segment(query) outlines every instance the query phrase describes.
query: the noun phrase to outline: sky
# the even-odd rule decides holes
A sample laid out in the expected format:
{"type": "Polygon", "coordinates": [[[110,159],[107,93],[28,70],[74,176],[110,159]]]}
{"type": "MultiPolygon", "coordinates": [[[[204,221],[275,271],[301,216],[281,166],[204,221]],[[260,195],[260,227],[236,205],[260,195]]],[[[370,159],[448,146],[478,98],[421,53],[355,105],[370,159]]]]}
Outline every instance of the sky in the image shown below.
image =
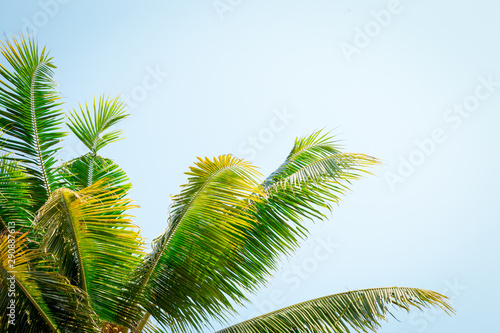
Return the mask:
{"type": "MultiPolygon", "coordinates": [[[[41,45],[47,45],[57,67],[56,76],[66,112],[100,94],[119,95],[128,102],[130,116],[117,127],[123,129],[127,138],[106,148],[103,154],[117,162],[128,174],[134,186],[130,195],[140,207],[135,211],[136,222],[149,242],[166,228],[170,194],[176,194],[188,177],[184,174],[198,157],[230,154],[253,161],[266,176],[280,165],[290,150],[295,138],[322,129],[332,131],[342,143],[345,151],[370,154],[384,161],[371,171],[375,174],[358,181],[326,222],[309,223],[310,235],[297,253],[282,262],[282,268],[252,300],[227,325],[295,303],[348,290],[377,287],[404,286],[435,290],[449,296],[458,314],[451,317],[436,311],[397,312],[378,332],[391,333],[495,332],[493,323],[500,309],[497,279],[500,258],[498,194],[500,82],[499,5],[492,1],[439,1],[393,0],[389,1],[303,0],[80,1],[70,0],[0,1],[0,30],[8,36],[29,30],[35,32],[41,45]]],[[[65,142],[60,158],[65,160],[87,152],[72,135],[65,142]]],[[[208,332],[224,327],[216,323],[208,332]]]]}

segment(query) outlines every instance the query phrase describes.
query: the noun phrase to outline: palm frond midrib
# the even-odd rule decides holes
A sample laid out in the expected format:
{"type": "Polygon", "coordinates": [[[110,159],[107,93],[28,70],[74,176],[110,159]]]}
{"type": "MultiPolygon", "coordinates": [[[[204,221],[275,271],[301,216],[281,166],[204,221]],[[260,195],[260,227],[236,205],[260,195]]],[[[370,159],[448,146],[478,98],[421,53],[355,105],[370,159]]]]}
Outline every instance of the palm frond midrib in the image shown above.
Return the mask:
{"type": "Polygon", "coordinates": [[[42,151],[40,145],[40,140],[38,130],[36,113],[35,104],[35,82],[37,74],[41,67],[46,65],[46,62],[40,62],[35,68],[32,75],[30,91],[30,107],[32,128],[35,141],[35,147],[38,157],[39,161],[39,165],[42,174],[44,185],[46,189],[48,196],[51,192],[51,187],[48,181],[47,172],[42,155],[42,151]]]}

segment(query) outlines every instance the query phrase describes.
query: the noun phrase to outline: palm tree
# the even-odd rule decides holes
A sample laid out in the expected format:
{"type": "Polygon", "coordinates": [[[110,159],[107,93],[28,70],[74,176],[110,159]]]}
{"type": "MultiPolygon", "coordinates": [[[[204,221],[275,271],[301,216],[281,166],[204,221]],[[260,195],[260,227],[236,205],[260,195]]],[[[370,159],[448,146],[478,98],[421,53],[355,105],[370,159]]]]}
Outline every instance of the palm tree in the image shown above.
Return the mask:
{"type": "MultiPolygon", "coordinates": [[[[56,160],[61,140],[67,134],[61,129],[65,118],[53,78],[54,64],[46,49],[40,49],[34,37],[21,37],[2,42],[1,48],[7,67],[0,66],[0,126],[2,130],[0,159],[0,330],[5,332],[160,332],[165,329],[175,332],[200,331],[211,320],[226,322],[237,306],[247,304],[247,293],[255,293],[276,269],[281,257],[292,254],[307,233],[302,221],[306,219],[325,219],[324,211],[331,210],[353,180],[360,178],[378,160],[367,155],[344,153],[329,134],[317,132],[297,140],[283,164],[265,180],[253,164],[229,155],[212,158],[199,158],[187,173],[188,181],[174,197],[166,230],[151,243],[152,252],[146,253],[144,241],[129,212],[134,208],[128,196],[130,184],[124,171],[111,160],[98,154],[102,148],[121,138],[121,132],[110,128],[128,115],[118,98],[101,97],[67,113],[68,128],[89,150],[85,155],[63,162],[56,160]]],[[[304,302],[232,326],[218,332],[330,332],[375,331],[392,310],[437,306],[449,313],[454,312],[445,296],[427,290],[391,287],[346,292],[304,302]]]]}

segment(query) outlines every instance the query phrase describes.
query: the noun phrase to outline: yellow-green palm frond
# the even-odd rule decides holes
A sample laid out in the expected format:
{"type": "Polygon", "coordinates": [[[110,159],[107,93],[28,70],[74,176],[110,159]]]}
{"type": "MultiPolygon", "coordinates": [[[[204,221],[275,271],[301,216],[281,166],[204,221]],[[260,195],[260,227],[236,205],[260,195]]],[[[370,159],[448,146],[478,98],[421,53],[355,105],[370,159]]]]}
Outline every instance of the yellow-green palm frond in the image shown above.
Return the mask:
{"type": "Polygon", "coordinates": [[[308,235],[303,224],[303,219],[325,219],[322,209],[331,210],[332,206],[340,201],[343,194],[348,191],[352,181],[369,173],[368,168],[379,163],[376,159],[367,155],[347,153],[341,151],[338,145],[329,134],[319,131],[307,136],[296,140],[293,148],[284,163],[263,182],[262,186],[265,196],[252,203],[254,207],[255,220],[259,221],[254,228],[248,230],[244,245],[241,249],[240,255],[252,261],[253,274],[263,279],[270,275],[277,266],[280,256],[292,253],[299,246],[299,240],[308,235]],[[260,253],[255,256],[256,248],[260,253]]]}
{"type": "Polygon", "coordinates": [[[85,146],[89,149],[89,153],[83,155],[63,164],[59,171],[66,181],[67,187],[75,190],[79,190],[100,181],[104,181],[110,186],[114,186],[121,187],[124,196],[131,187],[125,172],[121,169],[111,160],[98,155],[98,151],[110,143],[120,140],[122,132],[121,130],[110,130],[110,128],[128,116],[125,109],[125,105],[120,101],[118,97],[112,99],[101,94],[97,102],[94,100],[90,111],[88,104],[80,105],[79,110],[72,110],[69,115],[69,121],[68,126],[71,130],[85,146]]]}
{"type": "Polygon", "coordinates": [[[80,105],[80,111],[73,110],[70,112],[68,125],[71,130],[90,151],[93,155],[105,146],[120,139],[122,133],[119,129],[104,133],[111,127],[127,116],[124,103],[119,100],[119,97],[111,98],[101,95],[96,103],[95,97],[94,99],[91,112],[86,101],[84,106],[80,105]]]}
{"type": "Polygon", "coordinates": [[[212,159],[201,159],[186,173],[189,177],[188,183],[182,187],[181,193],[174,197],[168,228],[153,244],[153,251],[146,259],[138,275],[142,277],[137,284],[144,285],[143,307],[159,321],[175,330],[184,331],[189,323],[199,328],[205,324],[208,316],[220,318],[238,302],[245,298],[243,286],[248,285],[253,276],[250,268],[244,262],[235,260],[220,266],[221,261],[238,246],[244,242],[245,232],[255,224],[252,214],[248,209],[248,203],[252,197],[259,195],[260,191],[257,179],[260,175],[250,163],[228,155],[212,159]]]}
{"type": "Polygon", "coordinates": [[[132,207],[129,200],[121,198],[114,190],[108,190],[103,183],[97,183],[92,186],[76,192],[66,188],[62,188],[55,191],[38,213],[36,226],[42,235],[41,248],[57,257],[60,272],[66,276],[89,295],[90,306],[97,312],[102,320],[126,326],[138,314],[133,305],[123,302],[127,291],[126,287],[132,271],[136,269],[143,254],[143,241],[139,234],[128,213],[132,207]]]}
{"type": "Polygon", "coordinates": [[[5,232],[0,235],[0,295],[0,331],[5,332],[33,333],[58,332],[97,332],[98,327],[94,324],[96,317],[87,305],[87,297],[84,292],[70,284],[67,278],[54,271],[54,263],[48,259],[47,255],[37,250],[27,248],[26,234],[5,232]]]}
{"type": "Polygon", "coordinates": [[[110,128],[128,116],[125,109],[125,105],[116,97],[112,99],[101,94],[97,102],[94,97],[92,112],[86,102],[84,106],[80,105],[79,111],[72,110],[69,115],[69,121],[68,125],[71,130],[89,150],[89,153],[75,159],[65,164],[61,170],[67,181],[73,188],[87,187],[100,180],[106,178],[108,182],[113,182],[123,188],[124,192],[131,186],[122,182],[127,181],[125,173],[115,164],[111,160],[103,158],[97,154],[100,149],[113,142],[120,140],[122,132],[121,130],[110,130],[110,128]]]}
{"type": "Polygon", "coordinates": [[[125,172],[115,163],[110,159],[89,153],[62,164],[61,171],[64,175],[69,188],[77,191],[89,186],[96,182],[100,182],[105,183],[108,188],[112,190],[117,190],[116,193],[121,196],[126,194],[131,187],[129,180],[125,172]]]}
{"type": "Polygon", "coordinates": [[[280,333],[284,332],[305,333],[313,332],[334,333],[366,332],[371,331],[376,332],[382,321],[387,320],[387,315],[398,308],[409,311],[411,307],[421,310],[432,307],[440,308],[450,315],[454,311],[449,304],[447,297],[433,291],[411,288],[390,287],[352,291],[319,298],[287,307],[240,323],[217,332],[218,333],[280,333]]]}
{"type": "Polygon", "coordinates": [[[245,301],[245,293],[254,292],[263,285],[276,267],[280,254],[289,254],[298,244],[298,240],[306,234],[301,221],[305,218],[324,217],[320,209],[331,207],[348,188],[349,181],[360,177],[368,166],[376,164],[376,160],[368,156],[342,153],[328,136],[318,133],[297,140],[292,151],[283,165],[258,187],[253,180],[250,187],[245,186],[247,195],[238,194],[234,189],[240,175],[230,171],[224,164],[219,163],[214,171],[225,175],[224,180],[215,188],[206,186],[212,179],[209,173],[199,171],[211,168],[214,163],[200,163],[189,173],[192,177],[174,202],[172,216],[173,226],[157,239],[153,252],[146,263],[152,273],[148,280],[146,291],[155,293],[148,299],[156,305],[145,308],[158,320],[176,331],[185,332],[198,328],[206,322],[205,317],[212,317],[223,320],[228,312],[232,312],[232,305],[245,301]],[[225,205],[216,201],[221,193],[226,193],[237,199],[229,202],[245,220],[236,228],[227,229],[228,214],[218,208],[225,205]],[[189,207],[187,217],[181,209],[193,199],[197,206],[189,207]],[[176,225],[190,227],[187,233],[177,234],[176,225]],[[171,239],[181,239],[182,242],[170,244],[171,239]]]}

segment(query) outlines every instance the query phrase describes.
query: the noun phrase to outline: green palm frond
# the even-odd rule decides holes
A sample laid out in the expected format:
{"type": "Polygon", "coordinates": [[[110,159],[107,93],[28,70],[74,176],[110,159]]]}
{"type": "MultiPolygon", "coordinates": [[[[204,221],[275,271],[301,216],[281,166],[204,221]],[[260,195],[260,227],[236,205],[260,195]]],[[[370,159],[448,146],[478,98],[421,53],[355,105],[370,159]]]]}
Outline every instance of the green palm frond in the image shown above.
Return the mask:
{"type": "Polygon", "coordinates": [[[376,331],[380,326],[381,321],[387,320],[387,315],[396,309],[410,311],[411,306],[421,310],[435,306],[440,308],[449,314],[454,313],[448,302],[447,297],[433,291],[411,288],[390,287],[352,291],[319,298],[281,309],[240,323],[217,332],[218,333],[272,333],[293,332],[298,333],[305,332],[325,332],[340,333],[376,331]]]}
{"type": "Polygon", "coordinates": [[[60,104],[58,94],[54,87],[53,72],[55,68],[49,55],[45,48],[39,50],[37,43],[33,37],[21,37],[1,44],[1,52],[11,67],[11,71],[0,64],[0,126],[5,132],[5,139],[2,144],[7,152],[13,152],[12,158],[22,163],[25,170],[29,177],[35,205],[31,211],[35,212],[52,191],[58,187],[59,181],[59,176],[54,167],[56,162],[55,155],[58,149],[57,144],[67,134],[60,130],[63,114],[59,108],[60,104]]]}
{"type": "Polygon", "coordinates": [[[331,210],[332,206],[340,201],[342,194],[349,190],[350,181],[360,178],[364,174],[368,174],[368,167],[377,164],[377,160],[367,155],[343,153],[332,137],[319,131],[305,137],[297,139],[292,150],[284,163],[263,182],[261,187],[264,195],[249,204],[256,224],[246,230],[245,241],[228,254],[225,260],[220,262],[220,266],[232,261],[244,261],[251,270],[253,278],[253,288],[248,288],[249,293],[262,286],[277,268],[282,255],[290,255],[299,245],[299,240],[307,236],[307,231],[303,225],[303,220],[315,218],[324,220],[325,216],[320,209],[331,210]]]}
{"type": "MultiPolygon", "coordinates": [[[[115,130],[107,132],[111,127],[127,116],[124,103],[120,102],[119,97],[112,99],[101,94],[97,103],[94,98],[92,111],[90,111],[88,104],[84,106],[80,105],[80,111],[72,110],[70,113],[68,126],[71,130],[89,150],[89,154],[85,155],[80,158],[80,166],[76,165],[79,169],[77,174],[83,171],[82,166],[85,170],[85,187],[90,186],[95,182],[99,180],[95,172],[103,171],[103,167],[108,166],[110,163],[97,156],[97,152],[108,144],[121,140],[122,130],[115,130]]],[[[108,178],[112,178],[114,175],[110,174],[108,178]]]]}
{"type": "Polygon", "coordinates": [[[0,296],[0,331],[5,332],[33,333],[56,332],[97,332],[97,328],[93,323],[95,318],[93,312],[85,306],[86,294],[70,284],[66,278],[54,272],[53,263],[48,260],[45,255],[38,251],[28,249],[26,245],[26,234],[14,233],[1,233],[0,238],[0,296]],[[12,306],[15,308],[14,317],[10,316],[12,306]],[[15,319],[13,323],[9,323],[9,319],[15,319]]]}
{"type": "Polygon", "coordinates": [[[315,218],[322,220],[325,216],[321,209],[332,210],[332,205],[339,202],[343,194],[348,190],[352,180],[360,178],[363,174],[369,174],[367,169],[378,163],[376,159],[366,155],[341,152],[332,137],[319,131],[305,137],[297,139],[292,150],[284,163],[263,182],[262,186],[265,196],[258,201],[252,203],[254,207],[255,220],[259,221],[253,229],[249,229],[240,253],[242,257],[252,261],[253,274],[262,279],[270,275],[276,267],[282,254],[290,254],[298,247],[300,239],[308,235],[303,225],[302,220],[315,218]]]}
{"type": "MultiPolygon", "coordinates": [[[[263,185],[265,189],[271,192],[281,188],[289,187],[294,190],[302,189],[306,190],[308,186],[315,185],[325,185],[325,180],[329,186],[336,185],[341,187],[326,187],[327,192],[322,192],[326,196],[323,201],[326,202],[322,206],[330,208],[328,201],[338,202],[338,194],[342,194],[346,188],[340,185],[351,180],[358,179],[364,174],[370,174],[366,168],[378,164],[378,160],[370,156],[362,154],[343,153],[340,149],[341,148],[331,135],[322,131],[317,131],[310,135],[301,138],[297,138],[293,148],[283,164],[267,178],[263,185]]],[[[317,211],[315,215],[322,216],[317,211]]]]}
{"type": "MultiPolygon", "coordinates": [[[[215,188],[243,200],[233,204],[240,210],[237,214],[244,214],[247,223],[238,228],[230,229],[226,235],[219,235],[227,224],[227,217],[212,210],[221,204],[201,200],[206,196],[217,198],[219,194],[203,186],[206,178],[190,178],[190,183],[184,187],[189,190],[196,189],[196,207],[191,207],[190,220],[176,218],[183,201],[174,201],[172,220],[182,226],[188,222],[197,228],[184,235],[170,227],[156,242],[152,253],[146,264],[155,266],[149,279],[148,288],[154,287],[155,296],[147,296],[158,308],[145,307],[157,320],[180,332],[186,332],[203,324],[207,316],[223,320],[227,311],[232,311],[232,304],[239,303],[245,300],[244,294],[255,291],[264,284],[277,265],[280,254],[289,254],[298,244],[298,240],[306,234],[301,222],[305,218],[323,218],[320,208],[331,208],[331,204],[338,202],[340,195],[348,189],[349,181],[360,177],[368,166],[376,164],[376,160],[367,156],[341,153],[330,138],[317,132],[308,137],[297,140],[292,151],[284,164],[258,187],[252,182],[253,193],[245,196],[233,192],[229,185],[235,181],[235,175],[228,174],[221,188],[215,188]],[[178,244],[165,245],[172,238],[182,237],[189,237],[178,244]],[[204,212],[210,213],[210,229],[204,229],[204,212]],[[179,255],[178,248],[183,249],[183,255],[179,255]],[[162,300],[168,300],[168,304],[162,304],[162,300]],[[205,260],[195,260],[199,257],[205,260]]],[[[183,193],[177,199],[191,198],[183,193]]]]}
{"type": "Polygon", "coordinates": [[[244,241],[245,230],[251,227],[255,222],[248,208],[249,199],[261,192],[256,178],[260,175],[251,164],[228,155],[213,159],[200,159],[188,173],[189,181],[182,188],[181,193],[173,198],[173,204],[168,229],[154,241],[152,253],[147,257],[138,275],[142,277],[138,285],[145,285],[143,301],[143,305],[158,321],[174,330],[186,331],[188,326],[193,325],[199,328],[204,325],[208,316],[221,318],[226,310],[232,310],[233,304],[245,298],[241,285],[248,285],[248,279],[252,279],[251,267],[247,267],[244,262],[231,261],[224,265],[218,264],[233,248],[244,241]]]}
{"type": "Polygon", "coordinates": [[[22,230],[27,231],[31,226],[32,216],[30,209],[33,203],[30,193],[29,186],[27,182],[28,177],[21,167],[19,163],[11,160],[6,156],[0,156],[0,232],[8,227],[18,231],[22,230]]]}
{"type": "Polygon", "coordinates": [[[38,213],[36,227],[42,234],[41,248],[55,256],[59,264],[59,271],[89,295],[90,306],[99,314],[101,320],[127,326],[138,314],[134,308],[123,302],[126,296],[126,289],[131,273],[139,264],[142,256],[143,242],[136,228],[131,222],[131,216],[126,213],[132,208],[129,200],[120,198],[116,193],[117,190],[107,190],[102,183],[97,183],[93,186],[77,192],[64,188],[55,191],[38,213]]]}
{"type": "Polygon", "coordinates": [[[110,159],[88,153],[63,164],[61,170],[64,174],[69,187],[74,190],[80,190],[88,186],[90,180],[92,183],[97,182],[105,183],[107,187],[113,190],[119,188],[124,195],[131,187],[129,180],[125,172],[116,164],[110,159]],[[88,177],[90,173],[93,177],[88,177]]]}
{"type": "Polygon", "coordinates": [[[91,112],[87,103],[83,107],[81,104],[79,112],[73,110],[70,112],[68,125],[71,130],[93,154],[97,153],[100,149],[107,145],[120,139],[122,131],[116,130],[106,133],[104,132],[127,116],[125,109],[125,105],[116,97],[112,99],[101,94],[96,105],[95,97],[93,103],[93,111],[91,112]]]}

